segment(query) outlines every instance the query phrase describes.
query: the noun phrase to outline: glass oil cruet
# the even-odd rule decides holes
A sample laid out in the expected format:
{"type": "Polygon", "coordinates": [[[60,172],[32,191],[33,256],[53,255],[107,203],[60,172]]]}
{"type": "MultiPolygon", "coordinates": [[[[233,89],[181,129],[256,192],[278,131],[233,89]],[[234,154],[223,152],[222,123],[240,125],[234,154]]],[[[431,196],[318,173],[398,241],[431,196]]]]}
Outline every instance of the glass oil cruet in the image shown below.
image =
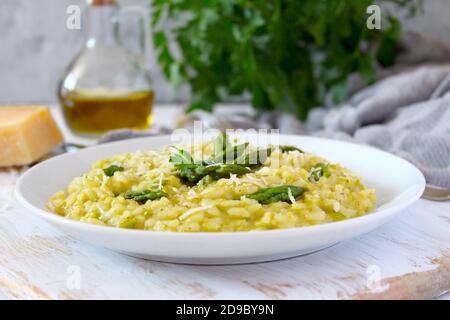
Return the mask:
{"type": "Polygon", "coordinates": [[[151,114],[154,96],[152,88],[148,65],[146,61],[149,36],[147,29],[147,11],[136,7],[132,7],[119,10],[114,0],[88,0],[84,14],[87,30],[87,41],[85,46],[69,65],[58,86],[58,96],[67,124],[75,134],[87,136],[95,136],[110,130],[122,128],[143,129],[148,128],[151,124],[151,114]],[[138,23],[139,31],[137,43],[138,50],[131,50],[123,44],[132,33],[128,32],[126,37],[121,37],[120,29],[122,21],[132,16],[138,23]]]}

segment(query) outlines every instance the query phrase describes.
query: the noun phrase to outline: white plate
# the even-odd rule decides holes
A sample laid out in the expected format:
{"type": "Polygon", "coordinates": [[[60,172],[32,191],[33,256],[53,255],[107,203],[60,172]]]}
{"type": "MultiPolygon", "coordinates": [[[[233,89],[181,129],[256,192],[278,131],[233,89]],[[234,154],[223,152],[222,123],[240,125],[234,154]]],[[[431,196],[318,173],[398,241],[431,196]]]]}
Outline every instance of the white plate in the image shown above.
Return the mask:
{"type": "Polygon", "coordinates": [[[94,161],[110,157],[116,154],[146,149],[159,150],[163,147],[171,144],[170,136],[151,137],[110,143],[63,155],[50,159],[31,168],[19,180],[16,189],[16,196],[20,203],[30,212],[38,215],[53,225],[75,238],[134,256],[160,261],[195,264],[230,264],[266,261],[296,256],[312,252],[368,232],[385,223],[421,197],[425,186],[425,180],[421,172],[409,162],[388,153],[369,147],[343,142],[309,137],[289,135],[281,135],[279,143],[295,145],[307,151],[315,153],[350,169],[356,174],[363,177],[363,183],[377,190],[378,204],[377,209],[368,215],[348,220],[314,226],[288,229],[262,231],[226,233],[175,233],[122,229],[87,224],[65,218],[48,211],[45,207],[45,203],[52,194],[67,187],[73,178],[87,172],[94,161]]]}

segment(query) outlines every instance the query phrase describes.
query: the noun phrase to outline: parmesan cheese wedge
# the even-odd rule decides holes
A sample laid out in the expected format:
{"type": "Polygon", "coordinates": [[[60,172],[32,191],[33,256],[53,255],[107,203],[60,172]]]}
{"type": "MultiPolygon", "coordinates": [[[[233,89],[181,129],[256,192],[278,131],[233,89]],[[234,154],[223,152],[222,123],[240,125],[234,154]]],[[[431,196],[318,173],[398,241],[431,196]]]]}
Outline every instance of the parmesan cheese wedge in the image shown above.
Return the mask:
{"type": "Polygon", "coordinates": [[[51,115],[47,107],[33,106],[5,106],[0,108],[0,167],[26,165],[30,164],[41,158],[57,145],[63,141],[63,136],[51,115]]]}

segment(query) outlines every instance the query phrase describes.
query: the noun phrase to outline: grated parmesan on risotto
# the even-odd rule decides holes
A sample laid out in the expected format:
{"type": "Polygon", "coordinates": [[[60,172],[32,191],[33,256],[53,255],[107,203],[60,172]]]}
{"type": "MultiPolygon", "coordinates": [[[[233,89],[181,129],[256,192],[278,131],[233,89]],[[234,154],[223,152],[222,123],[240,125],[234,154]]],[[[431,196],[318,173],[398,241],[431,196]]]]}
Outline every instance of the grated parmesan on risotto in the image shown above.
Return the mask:
{"type": "MultiPolygon", "coordinates": [[[[47,206],[50,210],[65,217],[87,223],[123,228],[131,228],[155,231],[190,232],[216,232],[262,230],[299,227],[325,223],[352,218],[369,213],[376,204],[375,191],[364,187],[359,178],[338,164],[333,164],[320,157],[293,147],[285,148],[275,146],[264,160],[257,165],[233,165],[223,167],[212,161],[197,161],[193,155],[203,154],[211,159],[215,153],[213,141],[202,145],[185,147],[190,152],[183,152],[179,149],[167,148],[160,152],[146,151],[122,154],[94,163],[90,171],[74,179],[65,191],[56,192],[49,200],[47,206]]],[[[246,153],[254,149],[245,146],[246,153]]]]}

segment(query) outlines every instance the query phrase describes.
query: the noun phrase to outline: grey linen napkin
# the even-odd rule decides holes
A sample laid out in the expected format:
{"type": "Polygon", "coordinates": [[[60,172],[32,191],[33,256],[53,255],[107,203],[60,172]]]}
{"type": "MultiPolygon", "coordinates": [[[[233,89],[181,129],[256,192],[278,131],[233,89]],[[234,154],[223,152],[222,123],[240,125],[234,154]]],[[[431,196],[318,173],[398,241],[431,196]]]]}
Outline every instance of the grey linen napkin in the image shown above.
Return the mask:
{"type": "Polygon", "coordinates": [[[311,114],[308,124],[312,134],[319,136],[356,142],[371,145],[398,155],[415,164],[425,175],[428,183],[450,189],[450,65],[423,67],[418,69],[387,78],[374,85],[363,90],[356,94],[349,102],[338,109],[324,111],[319,109],[311,114]],[[323,116],[323,121],[318,119],[323,116]]]}

